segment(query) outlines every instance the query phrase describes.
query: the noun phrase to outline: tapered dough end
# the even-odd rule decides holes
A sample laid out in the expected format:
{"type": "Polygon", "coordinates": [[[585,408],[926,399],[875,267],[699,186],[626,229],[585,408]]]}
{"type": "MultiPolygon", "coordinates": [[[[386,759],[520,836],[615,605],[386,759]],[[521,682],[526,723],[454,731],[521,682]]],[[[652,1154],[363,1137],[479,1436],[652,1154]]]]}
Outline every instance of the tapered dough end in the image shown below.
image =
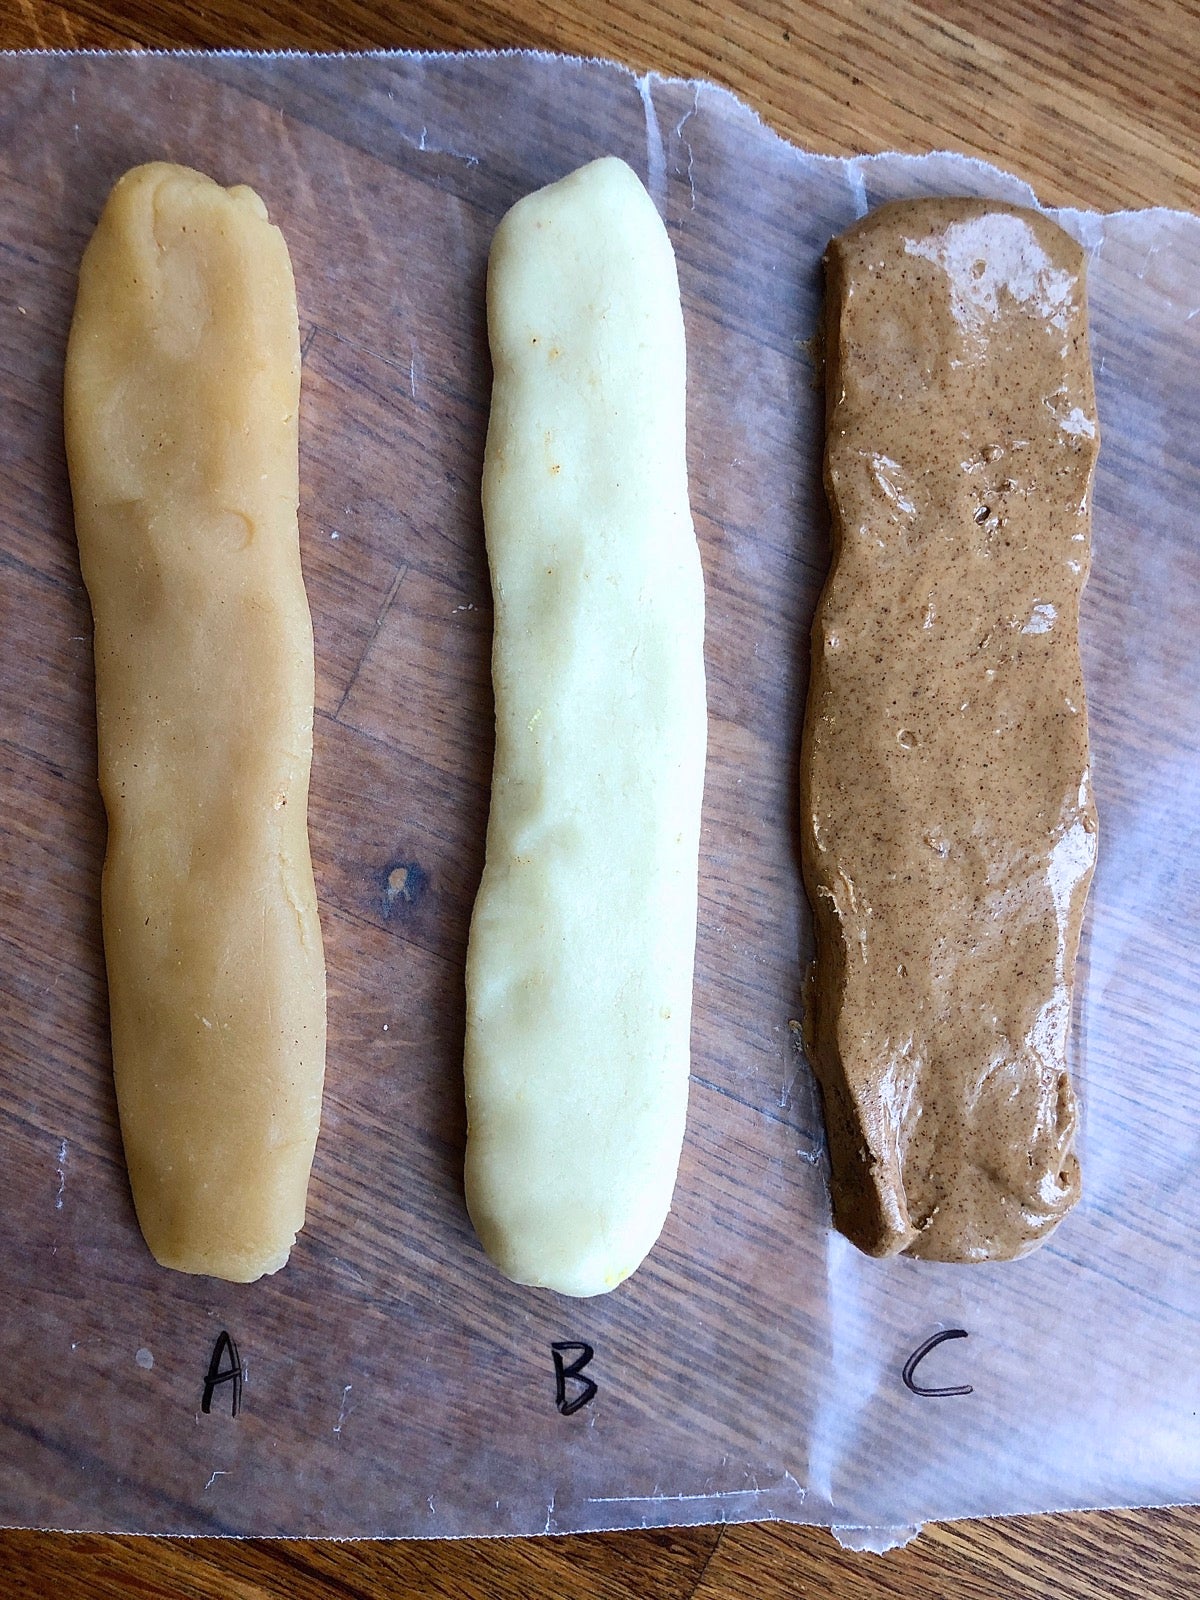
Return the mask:
{"type": "Polygon", "coordinates": [[[142,1221],[139,1211],[139,1225],[151,1254],[160,1266],[186,1274],[215,1277],[227,1282],[249,1284],[276,1273],[287,1265],[299,1228],[294,1231],[287,1243],[272,1250],[267,1254],[207,1250],[202,1244],[199,1248],[180,1247],[167,1238],[160,1240],[156,1233],[142,1221]]]}
{"type": "MultiPolygon", "coordinates": [[[[515,1283],[554,1291],[573,1298],[589,1298],[613,1291],[636,1271],[659,1239],[670,1209],[684,1127],[686,1079],[682,1098],[676,1088],[670,1103],[647,1115],[649,1126],[641,1130],[630,1120],[629,1135],[641,1149],[632,1159],[627,1149],[609,1161],[580,1163],[578,1144],[566,1136],[556,1162],[537,1136],[545,1130],[522,1127],[519,1115],[510,1132],[532,1159],[515,1160],[503,1138],[497,1139],[495,1126],[476,1123],[465,1174],[466,1201],[470,1218],[485,1252],[502,1273],[515,1283]]],[[[477,1084],[488,1063],[468,1060],[467,1074],[477,1084]]]]}
{"type": "Polygon", "coordinates": [[[153,1150],[142,1151],[127,1139],[127,1163],[135,1178],[133,1192],[140,1229],[151,1253],[160,1265],[186,1274],[210,1276],[237,1283],[250,1283],[283,1269],[305,1220],[304,1192],[297,1190],[294,1156],[289,1155],[268,1175],[269,1159],[258,1170],[259,1196],[252,1210],[247,1207],[245,1194],[221,1181],[220,1173],[190,1172],[184,1181],[161,1171],[161,1160],[153,1150]],[[265,1194],[269,1203],[270,1226],[255,1221],[269,1211],[261,1196],[265,1194]]]}

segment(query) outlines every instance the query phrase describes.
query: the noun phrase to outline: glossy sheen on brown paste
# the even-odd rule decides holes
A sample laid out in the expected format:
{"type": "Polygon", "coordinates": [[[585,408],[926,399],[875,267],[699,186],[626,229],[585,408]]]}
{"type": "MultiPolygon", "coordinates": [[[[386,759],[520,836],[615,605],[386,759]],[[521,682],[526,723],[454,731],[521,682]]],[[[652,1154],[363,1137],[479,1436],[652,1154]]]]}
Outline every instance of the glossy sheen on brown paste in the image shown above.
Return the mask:
{"type": "Polygon", "coordinates": [[[1078,604],[1090,557],[1090,492],[1098,439],[1088,348],[1082,250],[1046,216],[989,201],[932,199],[882,206],[832,243],[827,256],[825,481],[833,520],[833,563],[814,619],[811,682],[802,756],[803,871],[815,918],[817,953],[807,996],[806,1043],[824,1092],[837,1226],[865,1251],[955,1261],[1015,1258],[1043,1239],[1080,1195],[1075,1102],[1065,1064],[1075,958],[1097,843],[1078,637],[1078,604]]]}

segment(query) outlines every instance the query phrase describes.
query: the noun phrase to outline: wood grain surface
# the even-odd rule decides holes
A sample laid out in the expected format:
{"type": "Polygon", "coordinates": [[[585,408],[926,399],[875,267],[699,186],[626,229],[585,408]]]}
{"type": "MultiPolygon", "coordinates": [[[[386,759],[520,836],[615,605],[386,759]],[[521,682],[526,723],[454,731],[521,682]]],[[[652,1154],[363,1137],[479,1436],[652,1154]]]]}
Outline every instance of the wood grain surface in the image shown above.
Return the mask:
{"type": "MultiPolygon", "coordinates": [[[[852,3],[709,5],[700,0],[620,0],[607,6],[580,0],[497,0],[472,6],[441,0],[428,5],[373,4],[368,0],[214,0],[200,8],[174,0],[78,0],[69,6],[19,0],[2,11],[0,46],[63,48],[144,46],[446,49],[516,45],[614,57],[638,68],[711,77],[740,93],[788,138],[830,153],[948,147],[991,158],[1031,179],[1046,202],[1108,208],[1157,204],[1200,208],[1200,154],[1194,125],[1200,94],[1200,11],[1186,3],[1094,4],[1052,0],[896,5],[852,3]]],[[[155,1540],[11,1533],[0,1536],[0,1592],[15,1595],[263,1596],[380,1595],[631,1597],[838,1596],[846,1600],[1022,1597],[1181,1596],[1200,1582],[1200,1511],[1178,1510],[1013,1519],[929,1528],[912,1547],[880,1557],[848,1554],[821,1529],[764,1525],[504,1542],[353,1544],[155,1540]]]]}

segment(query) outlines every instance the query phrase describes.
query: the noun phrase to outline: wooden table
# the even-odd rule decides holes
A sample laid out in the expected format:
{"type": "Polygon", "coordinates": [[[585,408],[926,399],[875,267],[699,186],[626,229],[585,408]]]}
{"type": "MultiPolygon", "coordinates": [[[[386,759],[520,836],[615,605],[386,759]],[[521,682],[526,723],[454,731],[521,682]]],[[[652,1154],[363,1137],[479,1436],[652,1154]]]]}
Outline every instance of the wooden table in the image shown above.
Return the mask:
{"type": "MultiPolygon", "coordinates": [[[[1200,151],[1193,122],[1200,95],[1200,8],[1184,0],[1100,4],[1093,0],[929,0],[924,6],[865,0],[758,0],[720,7],[703,0],[492,0],[471,7],[449,0],[417,5],[398,0],[211,0],[201,8],[179,0],[20,0],[0,15],[0,47],[468,48],[513,45],[613,57],[637,68],[713,78],[737,91],[783,134],[808,147],[833,153],[947,147],[995,160],[1031,180],[1045,202],[1105,209],[1159,204],[1200,209],[1200,151]]],[[[1200,1579],[1200,1508],[968,1523],[928,1528],[914,1546],[879,1557],[845,1553],[824,1530],[774,1524],[522,1541],[468,1541],[457,1544],[179,1541],[18,1533],[0,1534],[0,1584],[5,1594],[208,1596],[437,1594],[457,1597],[553,1595],[713,1600],[726,1596],[942,1597],[1175,1597],[1192,1592],[1200,1579]]]]}

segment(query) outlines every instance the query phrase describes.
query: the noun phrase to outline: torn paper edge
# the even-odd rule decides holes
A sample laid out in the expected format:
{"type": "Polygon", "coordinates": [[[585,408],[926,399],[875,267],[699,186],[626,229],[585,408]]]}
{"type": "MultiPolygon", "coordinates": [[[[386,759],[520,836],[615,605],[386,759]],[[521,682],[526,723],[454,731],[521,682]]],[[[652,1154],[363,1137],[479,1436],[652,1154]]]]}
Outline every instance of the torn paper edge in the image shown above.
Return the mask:
{"type": "Polygon", "coordinates": [[[839,1546],[847,1551],[880,1555],[892,1550],[905,1547],[916,1539],[922,1531],[922,1524],[893,1527],[880,1527],[853,1525],[834,1525],[829,1529],[839,1546]]]}
{"type": "Polygon", "coordinates": [[[146,59],[281,61],[357,61],[464,62],[513,59],[538,61],[614,70],[636,88],[646,108],[649,140],[651,117],[658,133],[657,115],[652,104],[653,87],[683,87],[714,94],[728,101],[778,145],[799,158],[848,166],[854,182],[862,168],[876,162],[924,161],[932,157],[950,157],[967,163],[980,175],[995,176],[1020,185],[1027,191],[1030,204],[1063,222],[1073,221],[1085,228],[1087,219],[1122,217],[1196,219],[1198,215],[1185,209],[1161,206],[1129,207],[1109,211],[1076,207],[1043,206],[1029,181],[971,153],[940,148],[920,152],[892,151],[847,156],[810,150],[786,138],[753,106],[734,91],[713,80],[661,74],[652,70],[641,73],[610,58],[514,47],[472,51],[362,50],[315,52],[296,49],[263,50],[182,48],[73,49],[36,48],[0,50],[0,59],[104,59],[138,61],[146,59]]]}

